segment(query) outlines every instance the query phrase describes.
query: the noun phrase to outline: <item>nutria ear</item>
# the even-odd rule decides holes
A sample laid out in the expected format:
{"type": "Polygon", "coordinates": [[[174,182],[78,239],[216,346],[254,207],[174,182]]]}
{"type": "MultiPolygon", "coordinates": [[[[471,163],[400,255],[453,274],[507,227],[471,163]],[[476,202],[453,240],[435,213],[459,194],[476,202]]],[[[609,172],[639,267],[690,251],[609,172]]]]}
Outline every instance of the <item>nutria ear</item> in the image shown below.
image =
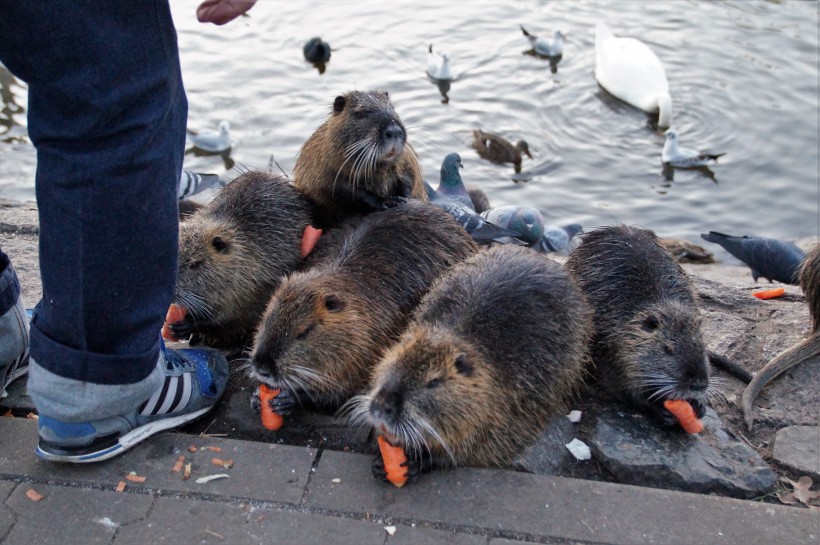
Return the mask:
{"type": "Polygon", "coordinates": [[[337,96],[334,102],[334,110],[335,112],[339,112],[343,111],[344,108],[346,103],[346,100],[344,96],[337,96]]]}
{"type": "Polygon", "coordinates": [[[655,315],[650,315],[644,318],[643,322],[641,326],[643,330],[648,332],[653,331],[658,328],[659,324],[659,320],[655,315]]]}
{"type": "Polygon", "coordinates": [[[326,296],[324,301],[325,307],[327,311],[333,313],[340,312],[344,307],[344,303],[340,300],[338,296],[332,294],[326,296]]]}
{"type": "Polygon", "coordinates": [[[229,243],[219,236],[215,236],[212,240],[211,243],[214,249],[218,252],[223,253],[227,253],[229,248],[229,243]]]}
{"type": "Polygon", "coordinates": [[[468,377],[472,375],[473,371],[473,366],[465,354],[461,353],[456,356],[455,362],[455,366],[458,373],[468,377]]]}

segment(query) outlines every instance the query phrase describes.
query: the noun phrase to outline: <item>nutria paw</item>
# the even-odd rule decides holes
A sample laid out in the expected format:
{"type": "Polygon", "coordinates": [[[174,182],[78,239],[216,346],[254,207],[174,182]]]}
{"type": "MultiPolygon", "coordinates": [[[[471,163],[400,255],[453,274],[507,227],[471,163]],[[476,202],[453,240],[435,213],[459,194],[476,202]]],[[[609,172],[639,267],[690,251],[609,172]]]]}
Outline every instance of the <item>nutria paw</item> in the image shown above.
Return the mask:
{"type": "Polygon", "coordinates": [[[274,413],[285,416],[291,413],[297,404],[297,398],[288,390],[282,389],[279,394],[270,401],[269,404],[274,413]]]}
{"type": "MultiPolygon", "coordinates": [[[[669,411],[663,406],[663,402],[660,402],[652,405],[651,409],[664,427],[674,427],[679,425],[679,420],[669,411]]],[[[704,417],[706,412],[706,406],[700,401],[696,399],[687,399],[686,401],[690,404],[697,418],[700,419],[704,417]]]]}
{"type": "Polygon", "coordinates": [[[380,207],[383,210],[395,207],[407,202],[410,200],[408,197],[398,196],[391,196],[384,199],[383,200],[380,207]]]}
{"type": "Polygon", "coordinates": [[[187,313],[182,321],[175,322],[168,324],[168,328],[176,339],[188,339],[194,333],[195,327],[195,323],[193,317],[190,313],[187,313]]]}
{"type": "MultiPolygon", "coordinates": [[[[407,467],[407,471],[405,474],[407,484],[415,482],[423,472],[422,464],[412,458],[408,457],[407,461],[402,464],[402,467],[407,467]]],[[[379,451],[374,456],[371,467],[372,474],[376,479],[386,483],[389,482],[383,459],[379,451]]]]}

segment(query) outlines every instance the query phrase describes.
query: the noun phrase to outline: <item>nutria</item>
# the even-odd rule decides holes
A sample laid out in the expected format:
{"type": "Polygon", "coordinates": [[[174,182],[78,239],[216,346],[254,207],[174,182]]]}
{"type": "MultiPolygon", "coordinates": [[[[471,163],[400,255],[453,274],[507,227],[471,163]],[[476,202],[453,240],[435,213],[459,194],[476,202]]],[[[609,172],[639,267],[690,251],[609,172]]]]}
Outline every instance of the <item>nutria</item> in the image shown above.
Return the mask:
{"type": "Polygon", "coordinates": [[[241,348],[251,340],[257,323],[281,277],[293,271],[301,263],[300,242],[303,229],[312,222],[312,207],[309,201],[282,176],[250,170],[241,175],[215,195],[212,201],[180,224],[178,274],[173,302],[187,310],[185,320],[169,326],[176,337],[183,338],[193,334],[192,342],[226,349],[241,348]]]}
{"type": "Polygon", "coordinates": [[[599,228],[582,237],[582,242],[569,256],[566,267],[578,282],[594,311],[594,332],[591,349],[595,365],[596,378],[605,391],[636,407],[656,415],[667,426],[678,422],[663,406],[663,400],[680,399],[689,401],[699,418],[705,414],[704,400],[715,392],[710,386],[710,369],[701,330],[701,320],[696,297],[686,274],[661,246],[652,232],[638,228],[619,225],[599,228]]]}
{"type": "Polygon", "coordinates": [[[466,188],[469,194],[472,203],[476,213],[480,214],[491,208],[490,200],[482,189],[471,185],[467,185],[466,188]]]}
{"type": "MultiPolygon", "coordinates": [[[[558,263],[527,248],[505,245],[490,248],[452,268],[434,284],[415,312],[412,321],[398,343],[387,352],[374,371],[369,393],[353,398],[345,408],[351,422],[370,424],[390,442],[402,446],[409,460],[410,476],[434,467],[462,466],[501,467],[508,465],[520,451],[533,442],[555,416],[566,414],[568,402],[580,387],[586,370],[591,329],[591,311],[577,285],[558,263]]],[[[383,476],[384,466],[377,455],[373,470],[378,479],[383,476]]]]}
{"type": "Polygon", "coordinates": [[[309,401],[322,408],[335,407],[366,387],[370,371],[387,347],[396,340],[409,320],[410,314],[435,279],[451,266],[476,252],[477,248],[467,233],[444,212],[426,203],[413,200],[389,209],[349,220],[353,225],[343,224],[320,238],[310,269],[291,274],[273,295],[258,329],[251,355],[252,377],[282,391],[274,400],[276,412],[287,414],[298,402],[309,401]]]}
{"type": "Polygon", "coordinates": [[[811,331],[809,336],[776,356],[765,365],[754,377],[745,390],[742,397],[742,408],[747,428],[751,431],[754,419],[751,411],[753,402],[758,393],[773,379],[794,366],[810,358],[820,354],[820,243],[807,253],[798,271],[800,286],[806,297],[809,308],[811,321],[811,331]]]}
{"type": "Polygon", "coordinates": [[[381,209],[394,205],[402,198],[411,197],[426,201],[422,170],[415,152],[407,139],[406,131],[385,91],[352,91],[335,98],[332,111],[328,118],[309,138],[302,147],[293,169],[295,185],[313,200],[322,210],[321,226],[326,227],[338,222],[347,215],[381,209]]]}

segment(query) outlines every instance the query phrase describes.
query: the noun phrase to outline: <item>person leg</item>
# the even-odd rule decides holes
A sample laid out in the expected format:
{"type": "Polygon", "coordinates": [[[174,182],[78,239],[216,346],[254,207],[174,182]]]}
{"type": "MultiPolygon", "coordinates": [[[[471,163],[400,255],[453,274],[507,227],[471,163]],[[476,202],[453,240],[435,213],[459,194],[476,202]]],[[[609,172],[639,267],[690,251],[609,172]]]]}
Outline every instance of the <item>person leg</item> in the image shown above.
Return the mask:
{"type": "Polygon", "coordinates": [[[158,422],[170,413],[181,417],[209,409],[224,390],[228,364],[221,355],[203,350],[174,355],[166,351],[158,334],[175,286],[178,247],[177,188],[183,158],[187,105],[180,73],[175,31],[167,2],[98,2],[94,0],[51,0],[47,2],[0,1],[0,61],[29,87],[28,132],[37,150],[36,190],[40,227],[40,256],[43,296],[32,317],[29,391],[39,412],[40,445],[36,454],[55,461],[91,461],[107,458],[131,446],[134,433],[147,426],[151,432],[186,420],[158,422]]]}
{"type": "Polygon", "coordinates": [[[0,397],[11,382],[23,376],[27,372],[29,363],[29,328],[25,308],[22,301],[20,285],[14,269],[8,256],[0,249],[0,397]]]}

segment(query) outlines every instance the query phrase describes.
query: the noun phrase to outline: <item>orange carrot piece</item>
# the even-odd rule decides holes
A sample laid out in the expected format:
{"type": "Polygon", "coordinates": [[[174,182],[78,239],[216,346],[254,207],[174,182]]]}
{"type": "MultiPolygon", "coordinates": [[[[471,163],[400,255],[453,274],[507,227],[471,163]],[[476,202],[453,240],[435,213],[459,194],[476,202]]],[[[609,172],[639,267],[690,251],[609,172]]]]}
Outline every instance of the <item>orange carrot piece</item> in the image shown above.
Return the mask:
{"type": "Polygon", "coordinates": [[[162,331],[163,338],[172,341],[176,341],[181,340],[174,336],[169,326],[174,323],[184,320],[187,311],[185,308],[175,304],[171,304],[168,309],[162,331]]]}
{"type": "Polygon", "coordinates": [[[124,481],[120,481],[117,486],[116,485],[115,491],[119,492],[123,492],[124,491],[126,486],[126,482],[124,481]]]}
{"type": "Polygon", "coordinates": [[[785,287],[779,287],[778,288],[770,289],[752,293],[753,295],[759,299],[769,299],[779,297],[785,294],[785,287]]]}
{"type": "Polygon", "coordinates": [[[703,429],[703,424],[696,416],[693,409],[688,401],[682,400],[664,400],[664,407],[677,418],[681,426],[687,433],[694,434],[700,433],[703,429]]]}
{"type": "Polygon", "coordinates": [[[126,480],[138,483],[142,483],[146,481],[147,477],[143,476],[139,476],[134,474],[130,474],[126,476],[126,480]]]}
{"type": "Polygon", "coordinates": [[[407,462],[407,458],[401,446],[393,446],[382,436],[378,436],[377,440],[387,475],[387,480],[397,487],[402,487],[407,481],[407,467],[401,465],[407,462]]]}
{"type": "Polygon", "coordinates": [[[322,233],[322,229],[315,228],[307,224],[303,232],[300,244],[300,250],[303,258],[311,253],[319,239],[322,233]]]}
{"type": "Polygon", "coordinates": [[[261,405],[261,410],[262,424],[266,429],[274,431],[279,430],[283,424],[283,417],[274,411],[270,406],[270,401],[274,399],[279,393],[280,389],[272,389],[264,384],[261,384],[259,389],[261,405]]]}
{"type": "Polygon", "coordinates": [[[28,489],[26,493],[26,496],[32,501],[37,502],[43,499],[45,497],[44,496],[33,489],[28,489]]]}
{"type": "Polygon", "coordinates": [[[185,456],[184,455],[180,455],[171,470],[171,471],[179,473],[183,469],[183,465],[185,460],[185,456]]]}

